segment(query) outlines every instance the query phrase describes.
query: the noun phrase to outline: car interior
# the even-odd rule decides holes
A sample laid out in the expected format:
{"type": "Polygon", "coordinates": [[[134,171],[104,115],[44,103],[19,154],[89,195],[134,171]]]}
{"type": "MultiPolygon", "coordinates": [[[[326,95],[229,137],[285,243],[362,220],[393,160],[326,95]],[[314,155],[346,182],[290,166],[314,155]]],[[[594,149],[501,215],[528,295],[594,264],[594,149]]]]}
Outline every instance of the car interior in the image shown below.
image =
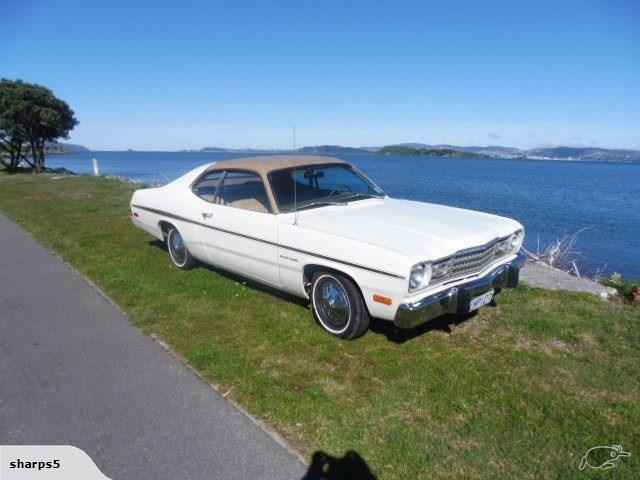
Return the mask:
{"type": "Polygon", "coordinates": [[[222,184],[219,183],[223,177],[222,172],[213,172],[203,177],[193,189],[194,193],[208,202],[260,213],[272,213],[267,195],[262,180],[256,175],[250,172],[230,171],[224,177],[222,184]]]}

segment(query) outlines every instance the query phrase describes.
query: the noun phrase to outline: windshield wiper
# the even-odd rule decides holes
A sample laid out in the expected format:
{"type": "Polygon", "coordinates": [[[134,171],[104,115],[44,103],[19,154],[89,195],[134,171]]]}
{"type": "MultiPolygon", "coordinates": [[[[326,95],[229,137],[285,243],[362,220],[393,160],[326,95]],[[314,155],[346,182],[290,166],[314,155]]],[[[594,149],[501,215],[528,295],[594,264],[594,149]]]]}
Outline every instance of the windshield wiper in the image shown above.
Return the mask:
{"type": "Polygon", "coordinates": [[[297,207],[297,209],[291,210],[293,212],[297,210],[297,211],[309,208],[312,208],[320,206],[343,206],[347,205],[347,203],[343,201],[338,202],[320,201],[322,202],[314,202],[300,206],[297,207]]]}
{"type": "Polygon", "coordinates": [[[361,193],[358,193],[342,198],[342,201],[347,202],[353,200],[371,198],[383,198],[384,196],[383,194],[361,193]]]}

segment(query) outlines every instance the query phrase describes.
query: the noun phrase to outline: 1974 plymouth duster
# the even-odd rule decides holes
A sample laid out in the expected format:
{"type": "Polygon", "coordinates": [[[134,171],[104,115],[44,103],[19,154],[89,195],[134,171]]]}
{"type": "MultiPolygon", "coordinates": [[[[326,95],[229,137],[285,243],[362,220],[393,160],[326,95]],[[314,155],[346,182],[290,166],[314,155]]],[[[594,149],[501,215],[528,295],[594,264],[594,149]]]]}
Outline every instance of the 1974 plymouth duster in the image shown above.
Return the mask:
{"type": "Polygon", "coordinates": [[[266,156],[229,160],[202,166],[161,187],[137,190],[131,200],[131,219],[134,224],[166,243],[172,261],[177,268],[188,269],[204,262],[310,300],[317,322],[329,333],[347,339],[359,336],[368,328],[370,317],[393,321],[398,327],[411,328],[442,314],[467,314],[487,304],[505,287],[515,287],[524,258],[520,251],[524,235],[523,225],[513,220],[495,215],[446,206],[390,198],[366,176],[349,164],[337,159],[317,156],[266,156]]]}

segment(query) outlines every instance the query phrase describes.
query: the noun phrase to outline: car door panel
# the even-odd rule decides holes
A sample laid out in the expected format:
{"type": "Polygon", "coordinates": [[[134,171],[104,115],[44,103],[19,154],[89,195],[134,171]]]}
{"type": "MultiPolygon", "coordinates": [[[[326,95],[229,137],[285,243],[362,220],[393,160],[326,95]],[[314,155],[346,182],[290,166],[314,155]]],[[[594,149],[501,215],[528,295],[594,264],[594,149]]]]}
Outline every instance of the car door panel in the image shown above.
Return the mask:
{"type": "Polygon", "coordinates": [[[226,206],[215,205],[210,211],[211,217],[204,219],[203,238],[203,243],[213,264],[229,270],[277,285],[280,284],[279,270],[277,258],[277,229],[274,215],[248,211],[226,206]]]}
{"type": "Polygon", "coordinates": [[[277,253],[277,225],[275,215],[267,212],[262,198],[255,199],[253,191],[258,187],[256,180],[248,184],[247,179],[249,174],[245,174],[244,183],[241,175],[234,178],[231,171],[222,183],[221,189],[213,200],[202,208],[202,242],[212,263],[225,269],[274,285],[280,285],[280,279],[277,253]],[[225,180],[231,185],[224,187],[225,180]]]}

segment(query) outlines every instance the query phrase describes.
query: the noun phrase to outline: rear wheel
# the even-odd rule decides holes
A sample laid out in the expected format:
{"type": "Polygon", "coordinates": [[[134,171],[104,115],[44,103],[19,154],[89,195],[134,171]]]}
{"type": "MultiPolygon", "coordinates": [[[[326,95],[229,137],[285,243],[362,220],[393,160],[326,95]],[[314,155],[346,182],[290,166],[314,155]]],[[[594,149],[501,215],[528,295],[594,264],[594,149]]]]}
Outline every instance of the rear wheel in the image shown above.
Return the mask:
{"type": "Polygon", "coordinates": [[[169,230],[167,236],[167,246],[171,259],[176,267],[186,270],[196,267],[198,265],[198,261],[192,256],[185,245],[181,234],[173,225],[169,230]]]}
{"type": "Polygon", "coordinates": [[[360,291],[351,280],[344,276],[336,273],[320,272],[313,275],[311,291],[311,302],[315,317],[322,328],[333,335],[345,339],[351,339],[360,336],[367,330],[370,320],[368,312],[360,291]]]}

